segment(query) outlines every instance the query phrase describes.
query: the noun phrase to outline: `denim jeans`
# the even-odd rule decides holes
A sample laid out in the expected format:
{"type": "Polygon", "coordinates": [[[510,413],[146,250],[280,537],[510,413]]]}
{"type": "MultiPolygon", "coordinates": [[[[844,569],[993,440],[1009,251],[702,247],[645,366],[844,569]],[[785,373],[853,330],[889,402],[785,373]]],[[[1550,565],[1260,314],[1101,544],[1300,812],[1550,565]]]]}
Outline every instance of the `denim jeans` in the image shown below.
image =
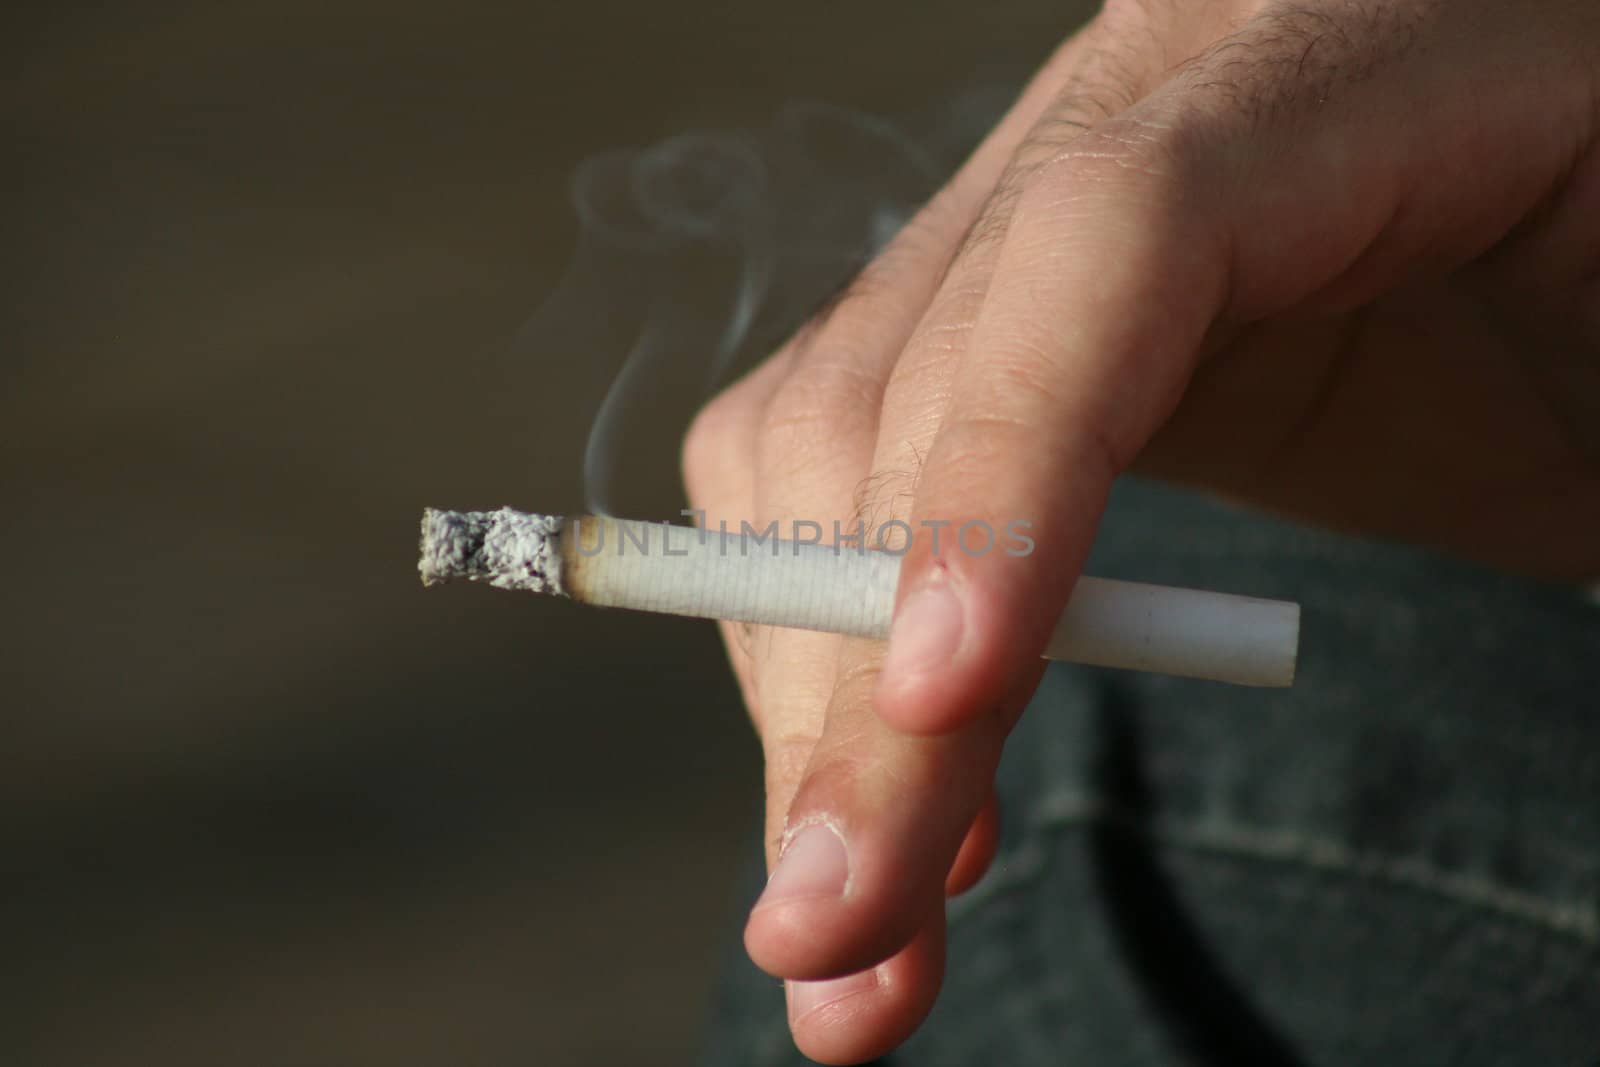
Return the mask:
{"type": "MultiPolygon", "coordinates": [[[[1178,1065],[1600,1065],[1600,607],[1584,589],[1536,584],[1411,549],[1346,538],[1232,509],[1200,497],[1129,480],[1117,488],[1089,572],[1301,601],[1304,610],[1299,678],[1291,690],[1261,690],[1063,665],[1053,667],[1008,745],[997,780],[1005,827],[995,864],[976,888],[950,903],[947,979],[931,1018],[886,1064],[923,1066],[969,1064],[1171,1067],[1178,1065]]],[[[788,1038],[780,983],[757,972],[736,948],[717,996],[705,1062],[710,1067],[806,1063],[788,1038]]],[[[753,902],[762,878],[754,863],[740,902],[753,902]]]]}

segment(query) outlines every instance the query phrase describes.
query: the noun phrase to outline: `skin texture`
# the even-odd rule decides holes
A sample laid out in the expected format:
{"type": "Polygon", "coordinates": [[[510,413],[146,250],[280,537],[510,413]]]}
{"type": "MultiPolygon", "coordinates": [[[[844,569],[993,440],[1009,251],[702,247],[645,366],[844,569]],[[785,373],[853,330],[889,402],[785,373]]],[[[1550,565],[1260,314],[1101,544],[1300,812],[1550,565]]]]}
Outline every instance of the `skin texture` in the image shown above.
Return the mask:
{"type": "Polygon", "coordinates": [[[1600,574],[1600,12],[1593,0],[1241,3],[1115,0],[1058,51],[975,155],[831,308],[700,414],[686,441],[684,463],[692,502],[715,520],[906,520],[921,531],[906,558],[889,644],[728,627],[729,654],[765,749],[768,866],[787,860],[750,916],[745,941],[755,963],[788,981],[792,1033],[803,1052],[825,1063],[855,1063],[894,1048],[926,1017],[943,974],[943,897],[973,884],[993,855],[998,817],[990,785],[1004,739],[1040,675],[1039,653],[1077,575],[1114,476],[1137,469],[1331,527],[1408,540],[1538,576],[1576,581],[1600,574]],[[1024,558],[934,551],[921,520],[1031,520],[1038,550],[1024,558]]]}

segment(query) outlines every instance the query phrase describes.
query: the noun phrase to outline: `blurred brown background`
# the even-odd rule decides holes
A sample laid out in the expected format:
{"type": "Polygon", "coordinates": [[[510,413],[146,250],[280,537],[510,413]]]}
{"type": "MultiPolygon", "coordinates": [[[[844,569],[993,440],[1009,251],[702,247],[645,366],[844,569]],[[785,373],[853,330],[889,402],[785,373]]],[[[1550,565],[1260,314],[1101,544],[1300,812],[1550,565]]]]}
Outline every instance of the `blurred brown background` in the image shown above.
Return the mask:
{"type": "MultiPolygon", "coordinates": [[[[761,126],[784,101],[805,96],[885,116],[918,112],[960,84],[1018,81],[1079,19],[1083,4],[391,3],[66,4],[9,16],[3,117],[19,180],[9,220],[0,463],[6,493],[0,849],[6,867],[0,1061],[25,1065],[679,1063],[692,1057],[715,964],[734,931],[729,883],[753,842],[760,804],[758,754],[709,625],[607,613],[467,587],[423,592],[414,576],[415,523],[422,505],[578,509],[584,436],[615,362],[506,344],[559,276],[575,242],[566,178],[585,156],[699,126],[761,126]]],[[[643,492],[669,516],[679,488],[652,481],[643,492]]],[[[655,434],[669,453],[682,428],[666,414],[655,434]]]]}

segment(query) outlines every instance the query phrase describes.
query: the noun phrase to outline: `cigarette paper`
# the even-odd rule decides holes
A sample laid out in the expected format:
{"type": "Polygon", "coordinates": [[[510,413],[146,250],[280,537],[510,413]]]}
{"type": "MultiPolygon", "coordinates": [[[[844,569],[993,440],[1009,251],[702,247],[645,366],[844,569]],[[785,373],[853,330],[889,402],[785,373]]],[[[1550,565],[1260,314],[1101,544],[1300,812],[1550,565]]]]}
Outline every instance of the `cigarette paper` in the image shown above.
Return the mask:
{"type": "MultiPolygon", "coordinates": [[[[419,569],[425,586],[458,579],[566,597],[589,604],[878,638],[887,637],[900,565],[898,554],[863,547],[753,536],[751,530],[728,532],[594,516],[566,518],[524,513],[507,508],[489,512],[453,512],[428,509],[423,516],[419,569]]],[[[1044,652],[1047,658],[1255,686],[1286,687],[1294,681],[1300,610],[1297,603],[1082,576],[1044,652]]]]}

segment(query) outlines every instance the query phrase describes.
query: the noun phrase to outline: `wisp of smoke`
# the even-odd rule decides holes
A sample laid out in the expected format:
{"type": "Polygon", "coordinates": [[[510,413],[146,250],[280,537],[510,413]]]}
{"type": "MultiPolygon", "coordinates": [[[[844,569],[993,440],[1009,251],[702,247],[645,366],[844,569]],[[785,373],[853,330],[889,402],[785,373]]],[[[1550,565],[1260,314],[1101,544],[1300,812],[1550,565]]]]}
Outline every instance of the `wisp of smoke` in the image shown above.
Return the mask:
{"type": "Polygon", "coordinates": [[[536,349],[558,326],[586,356],[619,367],[592,424],[582,463],[587,505],[593,513],[616,513],[623,472],[647,471],[659,479],[693,410],[744,364],[770,352],[809,312],[834,292],[894,234],[998,111],[999,92],[961,94],[942,105],[919,136],[910,127],[819,102],[787,105],[765,130],[698,131],[675,136],[640,150],[616,151],[587,160],[574,174],[570,191],[580,225],[577,248],[561,282],[520,334],[519,348],[536,349]]]}

